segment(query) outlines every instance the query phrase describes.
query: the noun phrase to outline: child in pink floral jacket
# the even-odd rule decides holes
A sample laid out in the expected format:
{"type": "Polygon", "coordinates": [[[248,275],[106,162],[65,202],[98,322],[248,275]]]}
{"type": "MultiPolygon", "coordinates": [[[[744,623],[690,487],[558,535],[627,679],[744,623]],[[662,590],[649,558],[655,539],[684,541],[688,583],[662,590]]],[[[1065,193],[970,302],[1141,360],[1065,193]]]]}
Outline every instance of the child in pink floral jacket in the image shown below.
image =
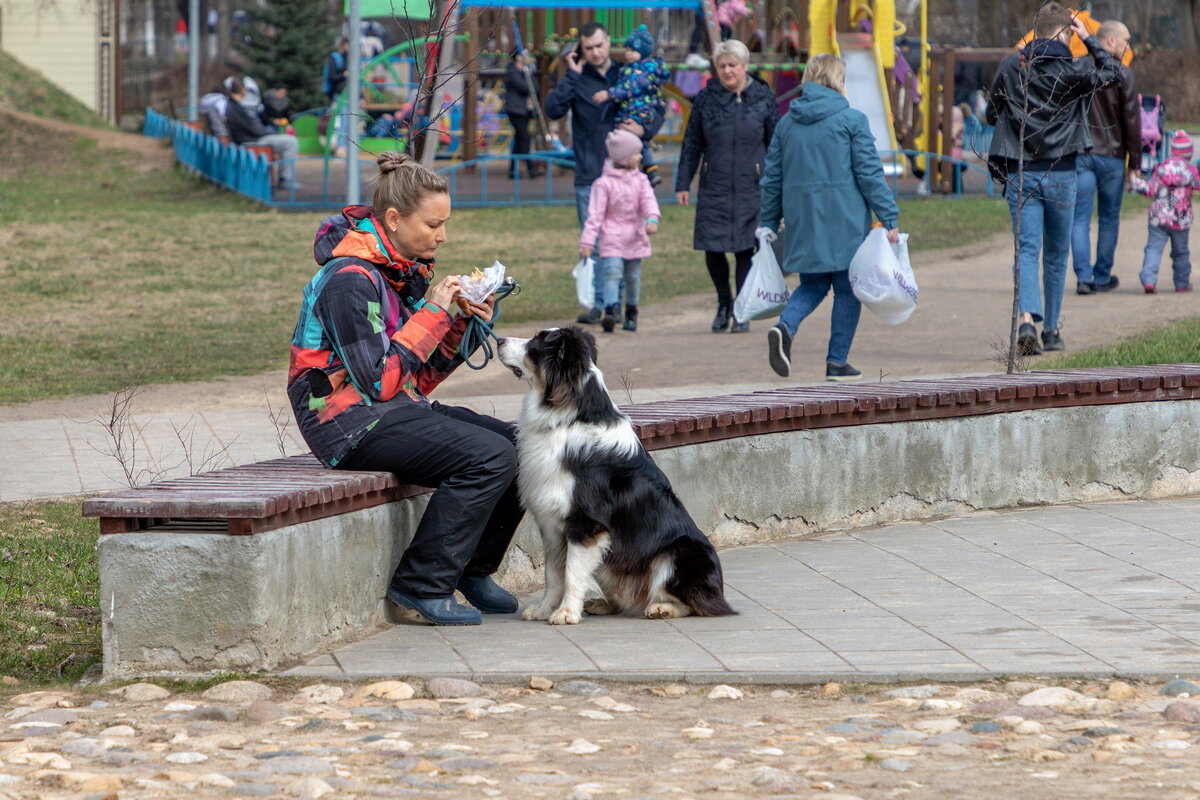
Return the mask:
{"type": "Polygon", "coordinates": [[[588,204],[588,216],[580,238],[580,255],[585,258],[592,257],[593,245],[599,235],[598,283],[602,285],[605,310],[601,322],[604,331],[611,333],[621,316],[618,302],[620,280],[624,277],[626,300],[623,330],[636,331],[642,259],[652,254],[649,237],[657,232],[661,216],[660,209],[647,176],[640,171],[642,143],[638,137],[622,128],[607,134],[606,146],[609,157],[604,164],[602,174],[591,186],[588,204]]]}
{"type": "Polygon", "coordinates": [[[1170,241],[1175,292],[1187,292],[1193,289],[1190,279],[1191,265],[1188,239],[1193,220],[1192,193],[1200,190],[1200,174],[1191,162],[1193,147],[1191,136],[1182,130],[1177,130],[1170,140],[1169,157],[1156,167],[1147,181],[1136,175],[1131,178],[1131,190],[1154,198],[1149,211],[1149,235],[1139,278],[1146,294],[1155,293],[1160,262],[1166,242],[1170,241]]]}

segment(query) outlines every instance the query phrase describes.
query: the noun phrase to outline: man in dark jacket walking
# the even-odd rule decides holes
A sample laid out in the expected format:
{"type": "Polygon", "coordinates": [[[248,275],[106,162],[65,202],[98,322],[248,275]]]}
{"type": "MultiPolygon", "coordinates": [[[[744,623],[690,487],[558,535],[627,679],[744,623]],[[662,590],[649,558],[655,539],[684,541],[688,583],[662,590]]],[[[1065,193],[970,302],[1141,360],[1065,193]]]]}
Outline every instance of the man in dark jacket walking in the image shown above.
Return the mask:
{"type": "Polygon", "coordinates": [[[1087,104],[1096,91],[1120,78],[1119,64],[1069,11],[1053,0],[1040,8],[1035,25],[1036,38],[1001,64],[991,90],[987,118],[995,128],[988,160],[994,175],[1004,181],[1015,230],[1019,232],[1016,263],[1020,320],[1017,345],[1024,356],[1064,348],[1059,324],[1076,197],[1076,156],[1091,149],[1092,143],[1087,117],[1087,104]],[[1092,58],[1074,61],[1067,43],[1073,31],[1082,38],[1092,58]],[[1043,322],[1040,344],[1035,322],[1043,322]],[[1038,265],[1040,253],[1043,259],[1040,283],[1038,265]]]}
{"type": "MultiPolygon", "coordinates": [[[[530,153],[530,139],[529,126],[537,98],[537,90],[536,83],[532,81],[532,73],[529,67],[529,56],[523,51],[514,54],[507,67],[504,83],[505,97],[503,111],[507,115],[514,132],[513,155],[521,155],[530,153]]],[[[534,178],[541,174],[542,168],[536,161],[526,159],[525,162],[529,177],[534,178]]],[[[516,179],[520,170],[520,161],[515,159],[510,162],[509,178],[516,179]]]]}
{"type": "MultiPolygon", "coordinates": [[[[611,99],[599,104],[592,100],[593,94],[610,89],[617,81],[620,70],[610,57],[610,39],[606,28],[598,22],[589,22],[580,27],[578,49],[565,55],[567,71],[547,96],[545,102],[546,116],[552,120],[558,120],[571,113],[572,138],[575,166],[575,180],[577,215],[582,229],[586,219],[591,184],[600,176],[606,156],[605,138],[613,128],[614,107],[611,99]]],[[[662,125],[663,115],[659,113],[651,124],[645,127],[631,121],[623,126],[643,140],[650,140],[662,125]]],[[[580,315],[577,321],[583,323],[597,323],[602,315],[603,300],[597,287],[593,308],[580,315]]]]}
{"type": "MultiPolygon", "coordinates": [[[[1081,154],[1077,160],[1077,195],[1072,236],[1072,254],[1078,294],[1084,295],[1116,289],[1120,280],[1112,274],[1126,174],[1138,172],[1141,151],[1140,110],[1132,69],[1121,64],[1119,80],[1098,91],[1091,100],[1089,118],[1093,147],[1090,153],[1081,154]],[[1090,227],[1093,208],[1098,200],[1098,230],[1095,261],[1091,257],[1090,227]]],[[[1119,21],[1106,21],[1097,29],[1096,37],[1106,51],[1119,61],[1127,49],[1130,36],[1128,28],[1119,21]]]]}

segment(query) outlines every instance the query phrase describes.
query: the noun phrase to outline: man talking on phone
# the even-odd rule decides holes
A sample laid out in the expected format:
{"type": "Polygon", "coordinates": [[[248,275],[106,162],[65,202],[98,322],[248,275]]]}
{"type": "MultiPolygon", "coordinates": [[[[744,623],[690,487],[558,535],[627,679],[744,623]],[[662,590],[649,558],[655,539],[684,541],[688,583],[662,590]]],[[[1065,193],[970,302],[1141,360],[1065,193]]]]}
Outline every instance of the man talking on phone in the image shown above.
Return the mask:
{"type": "MultiPolygon", "coordinates": [[[[572,146],[574,151],[577,214],[581,228],[586,220],[591,185],[600,176],[606,155],[605,138],[613,128],[614,107],[611,99],[601,103],[594,103],[591,96],[600,91],[606,91],[614,85],[619,75],[619,66],[610,59],[610,37],[605,27],[597,22],[588,22],[580,28],[577,48],[566,54],[567,71],[545,99],[546,116],[552,120],[558,120],[571,113],[572,146]]],[[[660,112],[647,128],[630,121],[621,126],[641,138],[654,135],[663,124],[663,117],[660,112]]],[[[597,288],[593,308],[579,315],[577,322],[593,324],[601,319],[603,302],[597,288]]]]}

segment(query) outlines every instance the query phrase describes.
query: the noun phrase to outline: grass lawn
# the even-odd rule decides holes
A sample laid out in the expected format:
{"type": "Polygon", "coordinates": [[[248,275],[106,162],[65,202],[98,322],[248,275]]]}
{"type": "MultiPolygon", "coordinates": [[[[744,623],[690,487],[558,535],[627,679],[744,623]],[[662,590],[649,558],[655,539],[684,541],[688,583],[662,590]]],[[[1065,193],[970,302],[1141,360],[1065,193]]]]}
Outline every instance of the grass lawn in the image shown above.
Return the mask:
{"type": "MultiPolygon", "coordinates": [[[[106,121],[39,73],[23,65],[7,52],[0,50],[0,107],[7,107],[31,114],[97,128],[112,128],[106,121]]],[[[46,151],[49,157],[56,156],[53,148],[46,151]]]]}
{"type": "MultiPolygon", "coordinates": [[[[112,392],[128,385],[208,379],[284,367],[303,285],[314,273],[310,241],[322,214],[281,214],[198,182],[175,169],[149,169],[135,153],[101,148],[89,138],[56,137],[53,159],[47,157],[38,128],[15,123],[0,131],[0,250],[0,404],[71,395],[112,392]]],[[[504,305],[507,321],[572,319],[577,311],[569,270],[574,264],[578,231],[572,206],[458,210],[449,226],[450,239],[439,252],[440,271],[465,272],[501,259],[524,288],[504,305]]],[[[964,244],[964,236],[985,237],[1008,228],[1008,211],[1000,199],[902,200],[902,224],[916,250],[964,244]]],[[[643,296],[648,303],[711,290],[702,259],[691,247],[694,208],[664,207],[664,224],[643,274],[643,296]]]]}
{"type": "Polygon", "coordinates": [[[98,535],[98,520],[81,518],[79,502],[0,503],[0,637],[0,674],[40,682],[75,679],[101,658],[97,570],[95,552],[98,535]]]}

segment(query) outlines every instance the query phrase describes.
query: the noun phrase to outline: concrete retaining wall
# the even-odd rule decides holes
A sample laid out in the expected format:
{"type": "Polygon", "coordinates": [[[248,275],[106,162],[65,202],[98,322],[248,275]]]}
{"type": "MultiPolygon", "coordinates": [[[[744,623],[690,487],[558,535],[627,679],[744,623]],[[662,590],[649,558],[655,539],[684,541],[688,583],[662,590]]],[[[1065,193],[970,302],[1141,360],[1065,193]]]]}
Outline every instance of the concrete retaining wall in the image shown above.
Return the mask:
{"type": "MultiPolygon", "coordinates": [[[[700,526],[720,547],[910,519],[926,519],[988,508],[1200,493],[1200,399],[1068,408],[914,422],[832,428],[739,438],[656,451],[653,455],[700,526]]],[[[155,673],[274,670],[343,641],[368,634],[386,622],[384,586],[428,500],[425,496],[243,538],[223,534],[146,532],[103,536],[100,545],[101,609],[104,621],[105,676],[114,678],[155,673]]],[[[540,586],[541,546],[535,528],[523,523],[499,577],[509,588],[524,594],[540,586]]]]}

